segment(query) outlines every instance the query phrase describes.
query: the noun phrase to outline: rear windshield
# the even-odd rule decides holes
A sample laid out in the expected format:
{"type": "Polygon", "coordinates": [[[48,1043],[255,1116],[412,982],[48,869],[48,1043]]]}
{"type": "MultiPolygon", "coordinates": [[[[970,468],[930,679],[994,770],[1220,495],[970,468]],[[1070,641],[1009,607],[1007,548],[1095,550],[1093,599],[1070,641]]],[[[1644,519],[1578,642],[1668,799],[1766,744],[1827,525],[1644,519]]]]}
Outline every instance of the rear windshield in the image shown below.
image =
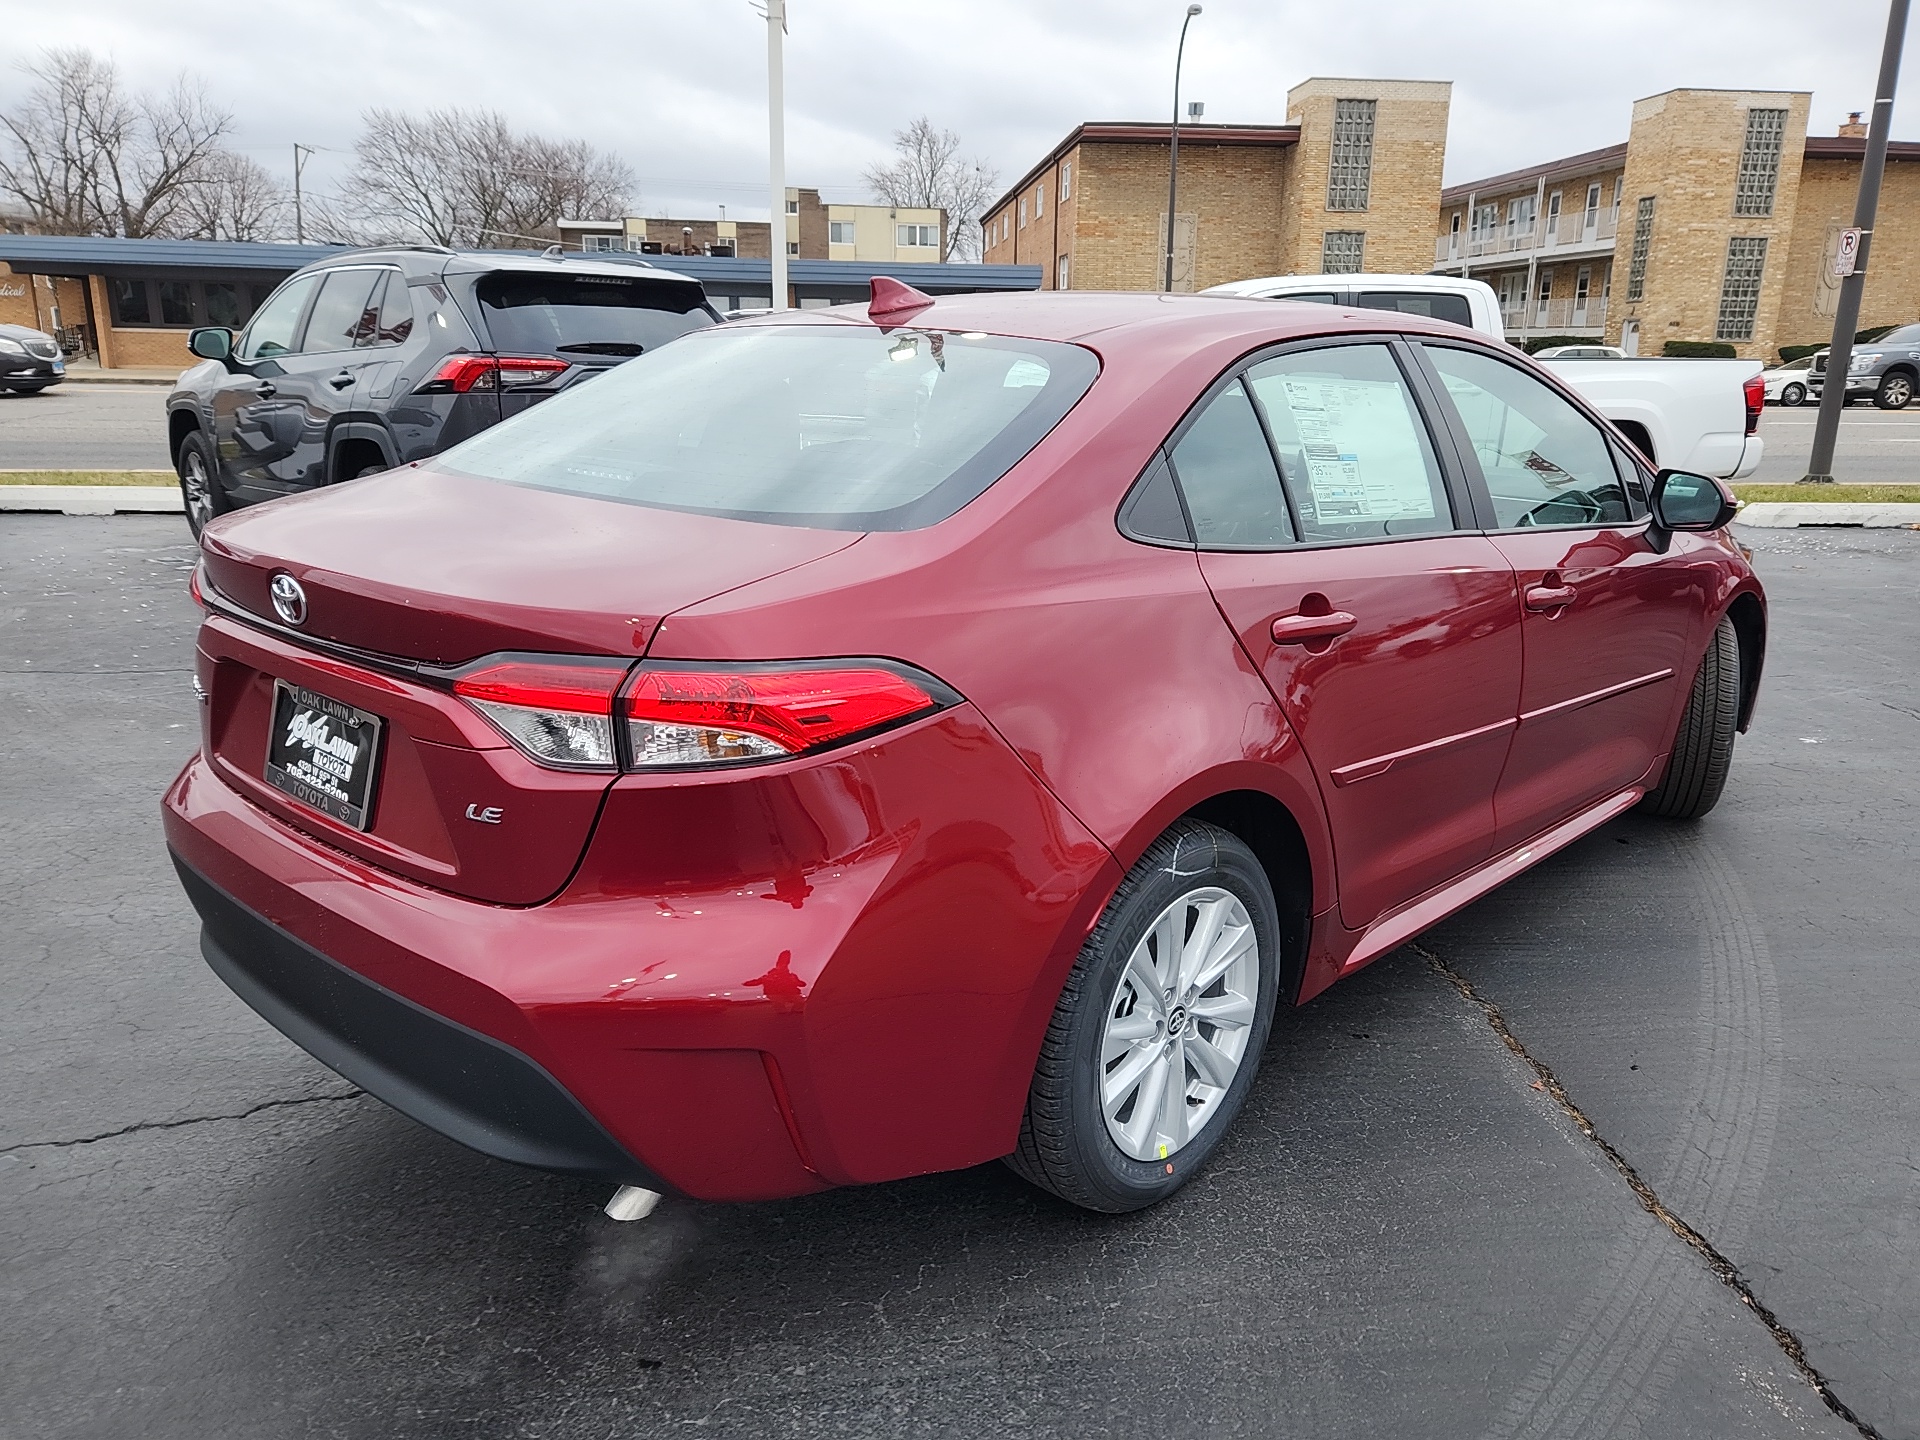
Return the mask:
{"type": "Polygon", "coordinates": [[[908,329],[881,331],[862,326],[721,326],[620,366],[446,452],[444,464],[465,473],[526,486],[725,517],[842,530],[907,530],[937,523],[982,493],[1036,445],[1088,390],[1099,372],[1093,353],[1073,344],[908,329]]]}
{"type": "Polygon", "coordinates": [[[1363,291],[1356,296],[1359,307],[1427,317],[1470,327],[1472,322],[1469,304],[1463,295],[1440,292],[1414,291],[1363,291]]]}
{"type": "Polygon", "coordinates": [[[703,293],[691,285],[650,283],[646,279],[563,273],[498,272],[483,277],[475,287],[494,349],[501,352],[588,356],[632,357],[657,347],[693,329],[715,323],[704,307],[703,293]]]}

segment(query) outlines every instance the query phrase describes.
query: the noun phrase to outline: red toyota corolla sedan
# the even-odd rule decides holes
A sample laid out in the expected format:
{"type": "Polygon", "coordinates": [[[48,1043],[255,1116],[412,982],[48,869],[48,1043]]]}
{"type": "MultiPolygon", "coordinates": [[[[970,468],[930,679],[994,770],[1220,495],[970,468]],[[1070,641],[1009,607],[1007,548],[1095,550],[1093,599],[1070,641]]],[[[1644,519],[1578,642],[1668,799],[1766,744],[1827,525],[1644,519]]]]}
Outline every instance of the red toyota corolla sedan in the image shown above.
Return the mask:
{"type": "Polygon", "coordinates": [[[1725,529],[1733,502],[1715,480],[1649,469],[1582,401],[1514,351],[1417,316],[1213,297],[1064,294],[937,299],[879,281],[872,306],[776,315],[689,335],[423,464],[230,516],[209,526],[197,581],[203,745],[165,797],[166,831],[214,969],[244,1000],[325,1063],[411,1117],[492,1156],[706,1199],[757,1200],[1003,1160],[1073,1203],[1110,1212],[1144,1207],[1185,1183],[1230,1127],[1255,1075],[1276,1003],[1298,1004],[1630,806],[1691,818],[1713,806],[1755,699],[1766,625],[1762,590],[1725,529]]]}

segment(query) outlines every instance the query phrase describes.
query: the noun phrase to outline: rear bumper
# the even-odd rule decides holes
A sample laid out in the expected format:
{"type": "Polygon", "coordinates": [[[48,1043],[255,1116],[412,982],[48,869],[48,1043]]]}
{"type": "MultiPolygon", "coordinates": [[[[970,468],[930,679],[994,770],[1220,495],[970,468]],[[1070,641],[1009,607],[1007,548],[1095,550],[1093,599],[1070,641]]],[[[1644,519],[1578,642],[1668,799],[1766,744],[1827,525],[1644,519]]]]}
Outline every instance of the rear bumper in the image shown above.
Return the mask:
{"type": "Polygon", "coordinates": [[[553,1076],[524,1054],[492,1038],[425,1009],[328,958],[214,886],[175,854],[174,859],[183,886],[203,921],[201,951],[215,974],[282,1033],[347,1079],[422,1124],[487,1155],[536,1168],[658,1189],[662,1183],[618,1143],[553,1076]]]}

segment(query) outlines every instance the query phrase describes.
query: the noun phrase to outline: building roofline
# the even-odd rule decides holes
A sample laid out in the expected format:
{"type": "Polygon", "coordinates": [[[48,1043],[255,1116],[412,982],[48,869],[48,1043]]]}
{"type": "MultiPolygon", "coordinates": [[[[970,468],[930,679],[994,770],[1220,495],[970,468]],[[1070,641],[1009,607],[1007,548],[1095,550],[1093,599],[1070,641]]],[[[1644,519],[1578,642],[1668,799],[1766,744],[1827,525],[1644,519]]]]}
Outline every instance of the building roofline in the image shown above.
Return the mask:
{"type": "MultiPolygon", "coordinates": [[[[1808,136],[1804,153],[1806,159],[1864,159],[1866,137],[1838,136],[1808,136]]],[[[1887,153],[1888,159],[1911,160],[1920,159],[1920,141],[1895,141],[1889,140],[1887,153]]]]}
{"type": "Polygon", "coordinates": [[[1607,166],[1615,162],[1624,163],[1629,149],[1626,141],[1529,167],[1524,167],[1473,182],[1446,187],[1440,192],[1442,205],[1464,201],[1474,192],[1491,192],[1511,188],[1524,181],[1537,181],[1541,178],[1563,178],[1607,166]]]}
{"type": "MultiPolygon", "coordinates": [[[[988,215],[998,211],[1071,150],[1083,143],[1169,144],[1171,123],[1115,121],[1085,121],[1075,127],[1071,132],[984,211],[988,215]]],[[[1182,144],[1288,147],[1297,144],[1301,135],[1299,125],[1232,125],[1197,122],[1180,124],[1182,144]]]]}

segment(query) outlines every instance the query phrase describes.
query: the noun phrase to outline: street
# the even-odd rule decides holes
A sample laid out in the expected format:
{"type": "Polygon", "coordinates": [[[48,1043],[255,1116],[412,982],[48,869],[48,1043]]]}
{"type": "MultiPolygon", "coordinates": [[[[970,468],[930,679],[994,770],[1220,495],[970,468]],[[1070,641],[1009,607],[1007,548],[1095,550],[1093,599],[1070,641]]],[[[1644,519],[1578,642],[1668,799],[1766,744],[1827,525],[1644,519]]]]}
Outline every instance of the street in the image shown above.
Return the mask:
{"type": "MultiPolygon", "coordinates": [[[[0,1387],[7,1435],[193,1437],[526,1435],[1039,1435],[1920,1437],[1920,985],[1916,856],[1920,535],[1905,531],[1743,531],[1774,605],[1765,686],[1720,808],[1691,827],[1628,815],[1299,1010],[1281,1014],[1248,1109],[1207,1172],[1161,1207],[1118,1219],[1077,1212],[995,1166],[784,1202],[724,1208],[669,1198],[643,1223],[606,1221],[603,1188],[483,1160],[366,1098],[287,1042],[210,974],[159,834],[159,794],[197,742],[189,538],[178,517],[0,517],[0,796],[5,1010],[0,1019],[0,1387]]],[[[164,464],[156,391],[77,390],[0,406],[5,465],[164,464]],[[124,417],[96,450],[58,438],[62,414],[124,417]]],[[[1920,416],[1849,412],[1858,464],[1908,479],[1920,416]]],[[[1767,413],[1772,470],[1811,435],[1812,411],[1767,413]]]]}
{"type": "Polygon", "coordinates": [[[40,469],[87,470],[170,469],[166,438],[165,387],[151,385],[71,384],[56,385],[37,395],[0,394],[0,471],[40,469]]]}
{"type": "MultiPolygon", "coordinates": [[[[1844,410],[1834,461],[1835,477],[1844,483],[1912,483],[1920,468],[1920,405],[1901,411],[1883,411],[1858,403],[1844,410]]],[[[1759,430],[1768,447],[1760,468],[1746,480],[1752,483],[1793,483],[1806,473],[1818,412],[1816,405],[1793,408],[1768,406],[1759,430]]]]}

